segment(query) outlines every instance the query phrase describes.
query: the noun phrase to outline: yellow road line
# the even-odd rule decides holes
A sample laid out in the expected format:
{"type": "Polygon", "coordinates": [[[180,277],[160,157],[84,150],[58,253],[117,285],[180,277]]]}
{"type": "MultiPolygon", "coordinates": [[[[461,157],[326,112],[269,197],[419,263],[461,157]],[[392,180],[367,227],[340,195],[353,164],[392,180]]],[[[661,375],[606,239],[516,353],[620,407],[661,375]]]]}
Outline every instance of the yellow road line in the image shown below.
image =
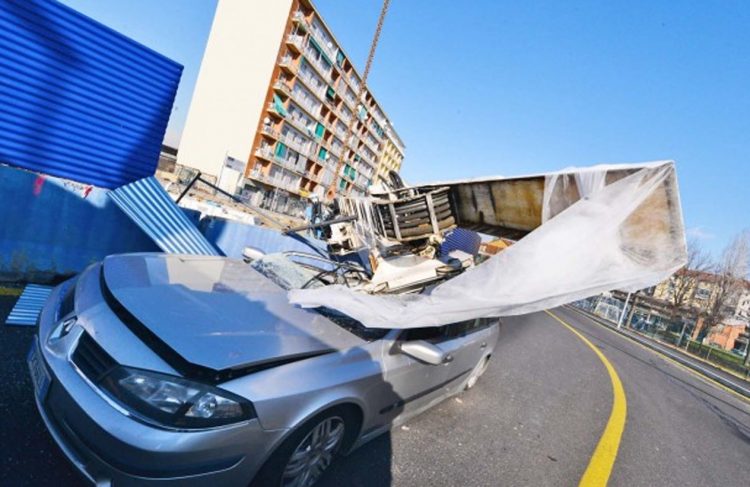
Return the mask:
{"type": "Polygon", "coordinates": [[[638,342],[638,341],[629,336],[618,332],[600,323],[583,313],[573,310],[575,311],[597,325],[617,335],[625,338],[636,345],[647,351],[687,372],[706,384],[714,386],[723,390],[739,398],[745,402],[750,402],[750,399],[743,395],[720,383],[695,371],[690,368],[671,358],[638,342]]]}
{"type": "Polygon", "coordinates": [[[0,296],[19,296],[22,294],[23,290],[24,289],[18,288],[0,287],[0,296]]]}
{"type": "Polygon", "coordinates": [[[579,483],[579,487],[597,487],[606,486],[614,465],[625,425],[627,413],[627,403],[625,394],[622,384],[616,371],[612,365],[600,350],[584,336],[573,327],[551,312],[544,311],[549,315],[566,327],[589,347],[595,353],[607,370],[611,381],[613,393],[613,402],[610,417],[584,473],[579,483]]]}

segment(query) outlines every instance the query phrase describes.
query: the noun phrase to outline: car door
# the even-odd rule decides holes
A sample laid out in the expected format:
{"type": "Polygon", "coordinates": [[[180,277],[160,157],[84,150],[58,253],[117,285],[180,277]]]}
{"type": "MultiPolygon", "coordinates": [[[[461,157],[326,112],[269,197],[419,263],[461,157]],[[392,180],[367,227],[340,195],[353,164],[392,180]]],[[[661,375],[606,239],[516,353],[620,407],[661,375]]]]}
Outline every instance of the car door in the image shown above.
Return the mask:
{"type": "Polygon", "coordinates": [[[493,321],[483,318],[459,322],[446,326],[440,341],[437,343],[444,352],[449,353],[452,359],[440,368],[440,380],[443,385],[442,393],[447,395],[455,391],[463,382],[484,356],[487,352],[492,333],[490,327],[493,321]]]}
{"type": "Polygon", "coordinates": [[[388,389],[387,394],[382,394],[381,397],[389,397],[387,404],[381,406],[379,411],[385,421],[392,422],[397,418],[404,420],[420,412],[430,405],[435,399],[441,397],[443,384],[443,365],[431,365],[418,360],[401,352],[399,348],[401,342],[409,340],[424,340],[434,343],[441,341],[444,333],[443,327],[436,327],[405,330],[392,340],[384,350],[383,363],[383,376],[388,389]]]}

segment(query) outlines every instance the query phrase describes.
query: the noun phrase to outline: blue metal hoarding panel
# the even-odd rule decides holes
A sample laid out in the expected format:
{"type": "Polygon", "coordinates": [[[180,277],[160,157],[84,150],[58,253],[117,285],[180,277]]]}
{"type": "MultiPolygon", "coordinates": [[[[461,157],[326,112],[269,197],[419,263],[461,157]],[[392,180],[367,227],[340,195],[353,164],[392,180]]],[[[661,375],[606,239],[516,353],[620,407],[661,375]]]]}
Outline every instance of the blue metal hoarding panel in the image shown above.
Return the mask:
{"type": "Polygon", "coordinates": [[[1,0],[0,5],[0,163],[66,178],[110,189],[154,174],[167,124],[182,70],[182,66],[56,1],[42,0],[1,0]]]}
{"type": "Polygon", "coordinates": [[[25,288],[12,310],[5,323],[8,325],[15,325],[32,326],[36,324],[36,321],[53,288],[48,286],[29,284],[25,288]]]}
{"type": "Polygon", "coordinates": [[[21,169],[0,165],[0,206],[3,210],[0,216],[0,280],[45,283],[80,272],[90,264],[112,254],[131,252],[151,252],[160,250],[152,240],[133,223],[108,196],[109,190],[50,176],[43,176],[21,169]]]}
{"type": "Polygon", "coordinates": [[[166,253],[205,255],[221,255],[204,237],[165,191],[154,177],[142,179],[121,187],[108,194],[122,210],[166,253]]]}

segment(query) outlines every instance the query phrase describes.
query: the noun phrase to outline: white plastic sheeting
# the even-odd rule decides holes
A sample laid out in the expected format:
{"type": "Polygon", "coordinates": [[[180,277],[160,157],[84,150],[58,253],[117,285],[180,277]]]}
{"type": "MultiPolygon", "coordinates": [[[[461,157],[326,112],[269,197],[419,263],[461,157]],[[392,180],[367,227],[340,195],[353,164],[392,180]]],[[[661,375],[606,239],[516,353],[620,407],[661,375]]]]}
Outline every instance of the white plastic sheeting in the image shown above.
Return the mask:
{"type": "Polygon", "coordinates": [[[525,314],[564,304],[613,289],[636,290],[655,285],[683,266],[686,260],[685,241],[674,165],[671,161],[629,166],[598,166],[586,169],[570,169],[546,175],[541,225],[511,247],[478,266],[421,294],[403,295],[385,295],[369,294],[339,286],[290,291],[290,302],[306,307],[326,306],[340,311],[362,322],[365,326],[381,328],[412,328],[445,324],[473,318],[525,314]],[[577,193],[574,199],[562,197],[573,184],[577,193]]]}

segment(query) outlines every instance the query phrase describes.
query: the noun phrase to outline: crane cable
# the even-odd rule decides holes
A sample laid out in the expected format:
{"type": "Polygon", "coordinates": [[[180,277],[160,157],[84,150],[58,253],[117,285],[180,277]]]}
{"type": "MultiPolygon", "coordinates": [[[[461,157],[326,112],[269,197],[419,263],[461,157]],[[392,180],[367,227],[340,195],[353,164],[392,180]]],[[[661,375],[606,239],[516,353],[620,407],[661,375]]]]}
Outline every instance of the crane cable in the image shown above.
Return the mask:
{"type": "MultiPolygon", "coordinates": [[[[359,110],[362,105],[367,81],[381,33],[385,18],[390,4],[390,0],[384,0],[372,42],[370,48],[360,86],[356,97],[357,105],[355,109],[359,110]]],[[[326,193],[327,198],[331,200],[335,197],[339,178],[339,173],[342,167],[345,162],[344,158],[340,158],[334,173],[334,179],[330,184],[326,193]]],[[[355,155],[357,150],[348,148],[349,140],[352,135],[354,126],[358,118],[358,114],[354,113],[349,122],[344,140],[344,146],[346,151],[351,151],[355,155]]]]}

